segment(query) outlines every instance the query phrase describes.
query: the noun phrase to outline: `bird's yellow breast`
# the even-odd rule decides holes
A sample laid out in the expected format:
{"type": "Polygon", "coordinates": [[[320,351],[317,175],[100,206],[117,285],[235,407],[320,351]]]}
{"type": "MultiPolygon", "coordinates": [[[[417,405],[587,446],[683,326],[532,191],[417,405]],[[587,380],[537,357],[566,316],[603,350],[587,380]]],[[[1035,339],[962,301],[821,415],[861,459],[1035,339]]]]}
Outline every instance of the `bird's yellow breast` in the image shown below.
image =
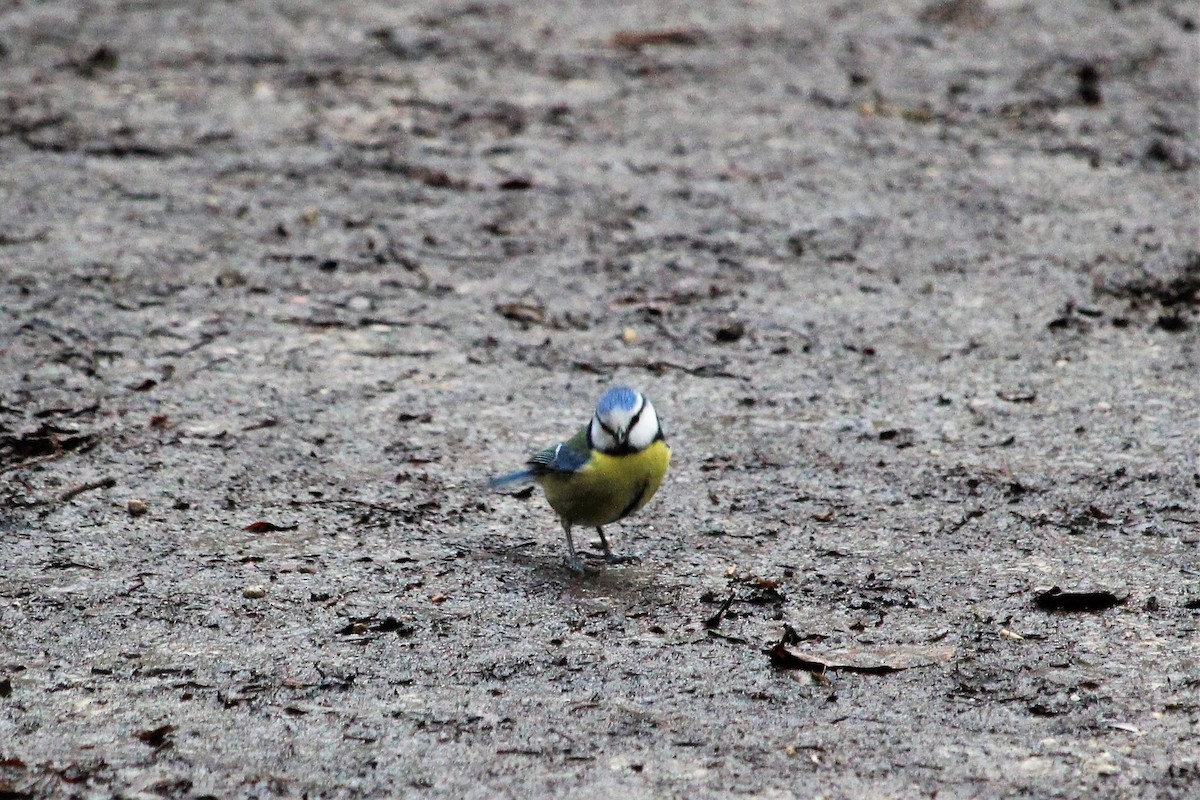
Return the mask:
{"type": "Polygon", "coordinates": [[[539,478],[551,506],[567,524],[600,527],[634,513],[647,503],[660,486],[670,462],[670,448],[660,439],[639,452],[621,455],[609,455],[596,451],[582,468],[571,474],[550,473],[539,478]]]}

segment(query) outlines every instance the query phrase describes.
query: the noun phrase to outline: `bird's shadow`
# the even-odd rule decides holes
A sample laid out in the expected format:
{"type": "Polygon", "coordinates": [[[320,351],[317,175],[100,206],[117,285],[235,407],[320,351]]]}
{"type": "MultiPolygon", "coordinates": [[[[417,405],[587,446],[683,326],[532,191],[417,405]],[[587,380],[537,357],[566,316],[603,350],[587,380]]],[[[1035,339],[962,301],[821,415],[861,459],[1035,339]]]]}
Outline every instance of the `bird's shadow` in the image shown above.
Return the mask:
{"type": "Polygon", "coordinates": [[[633,563],[608,564],[599,554],[579,552],[588,568],[584,573],[575,572],[568,567],[561,550],[548,548],[537,540],[506,546],[487,547],[481,554],[490,559],[502,560],[526,572],[530,585],[542,587],[556,587],[566,595],[578,599],[594,598],[639,599],[648,594],[656,594],[669,588],[658,579],[662,573],[661,566],[648,557],[633,563]]]}

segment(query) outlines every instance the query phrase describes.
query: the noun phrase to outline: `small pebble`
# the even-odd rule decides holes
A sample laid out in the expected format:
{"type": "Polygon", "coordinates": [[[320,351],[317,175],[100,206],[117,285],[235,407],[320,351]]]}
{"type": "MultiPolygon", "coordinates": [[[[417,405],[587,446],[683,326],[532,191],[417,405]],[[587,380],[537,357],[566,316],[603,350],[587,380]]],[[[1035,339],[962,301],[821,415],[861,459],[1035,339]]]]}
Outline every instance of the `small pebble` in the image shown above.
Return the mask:
{"type": "Polygon", "coordinates": [[[260,599],[266,596],[267,590],[265,586],[259,585],[252,585],[244,588],[242,592],[243,597],[247,599],[260,599]]]}
{"type": "Polygon", "coordinates": [[[137,517],[144,515],[148,512],[148,507],[147,503],[139,499],[134,499],[127,502],[127,510],[130,515],[137,517]]]}

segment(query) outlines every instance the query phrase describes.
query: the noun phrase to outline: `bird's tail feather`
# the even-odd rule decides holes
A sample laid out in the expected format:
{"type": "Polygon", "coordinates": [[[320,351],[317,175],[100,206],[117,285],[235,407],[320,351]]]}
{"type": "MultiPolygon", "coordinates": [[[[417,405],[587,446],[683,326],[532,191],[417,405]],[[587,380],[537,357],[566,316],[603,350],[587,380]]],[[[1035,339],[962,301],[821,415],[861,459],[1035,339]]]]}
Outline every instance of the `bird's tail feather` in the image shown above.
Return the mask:
{"type": "Polygon", "coordinates": [[[508,489],[526,485],[532,483],[535,477],[532,470],[525,469],[490,479],[488,483],[489,488],[496,490],[508,489]]]}

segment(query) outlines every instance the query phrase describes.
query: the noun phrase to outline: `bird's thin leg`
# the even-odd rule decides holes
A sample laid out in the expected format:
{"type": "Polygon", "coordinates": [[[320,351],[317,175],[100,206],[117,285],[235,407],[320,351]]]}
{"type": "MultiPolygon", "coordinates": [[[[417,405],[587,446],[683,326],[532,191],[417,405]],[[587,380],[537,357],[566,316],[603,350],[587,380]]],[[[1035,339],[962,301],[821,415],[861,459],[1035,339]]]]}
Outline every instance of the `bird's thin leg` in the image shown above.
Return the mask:
{"type": "Polygon", "coordinates": [[[610,560],[612,556],[611,547],[601,527],[597,527],[596,529],[599,536],[604,556],[606,560],[610,560]]]}
{"type": "Polygon", "coordinates": [[[562,522],[566,540],[568,554],[566,560],[567,567],[577,573],[582,574],[586,572],[583,562],[579,557],[576,551],[573,540],[570,523],[564,519],[562,522]]]}
{"type": "Polygon", "coordinates": [[[604,560],[609,563],[635,563],[641,560],[632,555],[619,556],[612,553],[611,548],[601,527],[597,527],[596,530],[599,535],[603,553],[604,560]]]}

